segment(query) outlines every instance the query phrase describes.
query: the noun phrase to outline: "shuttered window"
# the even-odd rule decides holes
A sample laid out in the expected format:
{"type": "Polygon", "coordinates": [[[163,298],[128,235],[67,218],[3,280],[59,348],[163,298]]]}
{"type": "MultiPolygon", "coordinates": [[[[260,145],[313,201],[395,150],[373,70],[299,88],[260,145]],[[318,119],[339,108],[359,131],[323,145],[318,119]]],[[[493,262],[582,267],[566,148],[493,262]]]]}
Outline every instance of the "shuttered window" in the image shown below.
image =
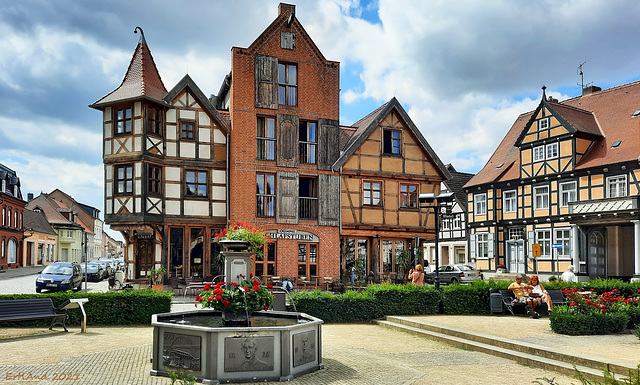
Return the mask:
{"type": "Polygon", "coordinates": [[[257,117],[257,156],[258,160],[267,160],[271,161],[275,160],[276,143],[275,124],[275,119],[266,117],[257,117]]]}
{"type": "Polygon", "coordinates": [[[316,122],[299,121],[299,159],[300,163],[312,164],[316,164],[317,160],[316,156],[317,150],[317,126],[316,122]]]}
{"type": "Polygon", "coordinates": [[[318,182],[317,178],[303,177],[299,177],[299,215],[299,219],[318,219],[318,182]]]}
{"type": "Polygon", "coordinates": [[[278,63],[278,102],[280,105],[293,106],[297,106],[297,66],[294,64],[290,64],[278,63]]]}
{"type": "Polygon", "coordinates": [[[275,174],[267,174],[257,173],[256,194],[257,203],[256,212],[257,217],[275,217],[275,204],[276,200],[275,181],[275,174]]]}

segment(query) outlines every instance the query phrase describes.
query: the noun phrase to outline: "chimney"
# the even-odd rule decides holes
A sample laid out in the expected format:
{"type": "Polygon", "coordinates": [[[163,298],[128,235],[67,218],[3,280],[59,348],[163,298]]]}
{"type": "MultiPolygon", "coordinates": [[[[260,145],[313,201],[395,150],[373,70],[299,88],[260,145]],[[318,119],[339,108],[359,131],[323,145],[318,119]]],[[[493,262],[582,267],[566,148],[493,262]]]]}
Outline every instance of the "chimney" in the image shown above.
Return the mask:
{"type": "Polygon", "coordinates": [[[603,90],[600,87],[592,85],[590,86],[584,87],[583,90],[582,94],[583,96],[586,95],[603,90]]]}
{"type": "Polygon", "coordinates": [[[295,5],[283,3],[280,3],[278,8],[279,10],[279,15],[294,13],[295,11],[295,5]]]}
{"type": "Polygon", "coordinates": [[[551,96],[548,96],[548,100],[549,102],[558,103],[558,99],[555,98],[551,96]]]}
{"type": "Polygon", "coordinates": [[[27,196],[27,200],[29,201],[33,200],[34,196],[34,194],[32,193],[28,193],[27,196]]]}

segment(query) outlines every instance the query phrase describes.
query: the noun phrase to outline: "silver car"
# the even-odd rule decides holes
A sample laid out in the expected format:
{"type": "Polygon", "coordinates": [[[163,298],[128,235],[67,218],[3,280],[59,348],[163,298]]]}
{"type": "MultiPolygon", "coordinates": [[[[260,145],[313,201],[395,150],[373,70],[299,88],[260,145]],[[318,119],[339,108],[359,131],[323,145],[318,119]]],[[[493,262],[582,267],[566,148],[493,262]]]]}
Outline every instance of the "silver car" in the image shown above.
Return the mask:
{"type": "MultiPolygon", "coordinates": [[[[468,283],[482,279],[481,273],[474,269],[471,265],[459,264],[452,265],[449,264],[440,266],[438,270],[439,274],[439,279],[441,284],[464,283],[468,283]]],[[[435,282],[436,272],[433,271],[426,274],[426,282],[432,284],[435,282]]]]}

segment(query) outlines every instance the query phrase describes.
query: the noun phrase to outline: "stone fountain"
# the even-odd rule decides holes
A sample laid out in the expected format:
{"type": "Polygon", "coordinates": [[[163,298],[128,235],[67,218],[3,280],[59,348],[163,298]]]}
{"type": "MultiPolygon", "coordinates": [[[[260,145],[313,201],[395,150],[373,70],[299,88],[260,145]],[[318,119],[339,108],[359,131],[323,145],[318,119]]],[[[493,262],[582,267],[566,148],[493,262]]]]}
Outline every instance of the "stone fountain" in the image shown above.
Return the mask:
{"type": "MultiPolygon", "coordinates": [[[[274,311],[256,311],[251,313],[250,322],[242,326],[228,326],[223,323],[221,313],[213,310],[202,309],[172,313],[156,314],[152,316],[153,336],[153,354],[151,376],[169,376],[169,370],[179,373],[191,374],[204,384],[211,384],[235,382],[275,381],[287,381],[297,376],[323,368],[321,342],[321,326],[323,321],[303,313],[274,311]]],[[[225,260],[225,275],[229,281],[238,282],[249,275],[251,263],[251,254],[243,251],[233,251],[228,248],[223,253],[225,260]]]]}

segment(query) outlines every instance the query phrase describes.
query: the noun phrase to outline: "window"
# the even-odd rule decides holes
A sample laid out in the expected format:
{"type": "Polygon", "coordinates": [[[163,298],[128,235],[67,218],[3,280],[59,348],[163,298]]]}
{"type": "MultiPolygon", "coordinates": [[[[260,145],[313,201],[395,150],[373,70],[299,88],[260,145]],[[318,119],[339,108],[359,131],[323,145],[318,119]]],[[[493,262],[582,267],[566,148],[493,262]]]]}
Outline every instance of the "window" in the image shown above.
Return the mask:
{"type": "Polygon", "coordinates": [[[263,174],[257,173],[257,180],[256,189],[257,200],[256,215],[259,217],[275,217],[275,203],[276,199],[275,182],[275,175],[271,174],[263,174]]]}
{"type": "Polygon", "coordinates": [[[129,194],[133,193],[133,165],[123,165],[121,166],[115,166],[115,180],[116,194],[129,194]]]}
{"type": "Polygon", "coordinates": [[[287,64],[279,63],[278,74],[278,81],[279,85],[278,90],[278,102],[280,105],[293,106],[297,106],[297,66],[294,64],[287,64]]]}
{"type": "Polygon", "coordinates": [[[507,236],[507,240],[523,240],[524,238],[524,229],[522,228],[509,228],[508,231],[507,236]]]}
{"type": "Polygon", "coordinates": [[[129,106],[129,108],[117,109],[115,111],[116,117],[115,115],[115,120],[116,134],[130,134],[132,131],[132,110],[129,106]]]}
{"type": "Polygon", "coordinates": [[[7,227],[11,228],[12,226],[12,210],[10,207],[8,211],[8,216],[7,227]]]}
{"type": "Polygon", "coordinates": [[[455,214],[454,218],[453,219],[453,229],[462,229],[462,214],[455,214]]]}
{"type": "Polygon", "coordinates": [[[195,140],[195,126],[194,122],[182,121],[180,123],[181,137],[180,135],[181,139],[191,140],[195,140]]]}
{"type": "Polygon", "coordinates": [[[541,146],[533,148],[533,158],[534,162],[536,161],[540,161],[544,160],[544,146],[541,146]]]}
{"type": "Polygon", "coordinates": [[[548,118],[546,118],[538,120],[538,130],[543,130],[548,128],[549,126],[549,122],[548,118]]]}
{"type": "Polygon", "coordinates": [[[505,213],[516,212],[517,210],[517,195],[515,190],[510,190],[512,191],[505,191],[504,194],[503,198],[504,202],[504,211],[505,213]]]}
{"type": "Polygon", "coordinates": [[[317,251],[318,245],[314,243],[298,243],[298,276],[310,278],[311,277],[317,276],[317,251]]]}
{"type": "Polygon", "coordinates": [[[569,258],[571,253],[570,246],[571,242],[570,231],[569,229],[555,229],[555,242],[562,245],[561,249],[557,249],[557,256],[560,257],[569,258]]]}
{"type": "MultiPolygon", "coordinates": [[[[365,272],[369,270],[367,270],[368,243],[368,239],[348,238],[341,238],[341,245],[340,249],[341,253],[341,266],[344,271],[351,272],[352,268],[357,267],[359,265],[363,267],[365,272]]],[[[358,277],[358,280],[363,280],[363,277],[358,277]]]]}
{"type": "Polygon", "coordinates": [[[162,110],[157,107],[148,107],[147,112],[148,116],[147,117],[147,133],[162,136],[163,132],[163,117],[162,110]]]}
{"type": "Polygon", "coordinates": [[[576,201],[577,192],[576,187],[576,182],[570,182],[566,183],[560,183],[560,190],[561,198],[560,196],[561,207],[568,207],[569,203],[576,201]]]}
{"type": "Polygon", "coordinates": [[[6,209],[4,206],[2,209],[2,226],[5,226],[6,224],[6,209]]]}
{"type": "Polygon", "coordinates": [[[536,243],[541,244],[541,257],[551,257],[551,230],[536,230],[536,243]]]}
{"type": "Polygon", "coordinates": [[[160,195],[162,191],[161,189],[162,183],[162,167],[157,166],[149,164],[148,167],[148,194],[160,195]]]}
{"type": "Polygon", "coordinates": [[[534,187],[533,191],[534,195],[534,209],[549,209],[549,186],[542,186],[540,187],[534,187]]]}
{"type": "Polygon", "coordinates": [[[474,196],[474,199],[475,215],[486,215],[487,213],[487,206],[486,202],[487,198],[486,194],[479,194],[474,196]]]}
{"type": "Polygon", "coordinates": [[[490,234],[486,233],[481,233],[477,234],[477,258],[488,258],[489,254],[488,235],[490,234]]]}
{"type": "Polygon", "coordinates": [[[397,271],[397,261],[401,259],[399,258],[405,249],[405,242],[402,240],[383,240],[382,245],[383,261],[382,265],[383,273],[391,273],[397,271]]]}
{"type": "Polygon", "coordinates": [[[299,219],[317,219],[318,209],[318,197],[317,180],[316,178],[300,177],[299,180],[299,219]]]}
{"type": "Polygon", "coordinates": [[[301,121],[299,125],[299,152],[300,162],[310,164],[316,164],[316,155],[317,141],[316,122],[311,122],[301,121]]]}
{"type": "Polygon", "coordinates": [[[554,143],[546,145],[546,159],[550,159],[557,158],[558,156],[558,143],[554,143]]]}
{"type": "Polygon", "coordinates": [[[607,188],[608,198],[613,198],[622,197],[627,195],[626,188],[626,175],[621,176],[607,177],[607,188]]]}
{"type": "Polygon", "coordinates": [[[256,255],[256,260],[254,264],[255,268],[255,273],[254,273],[257,277],[261,277],[265,275],[273,276],[277,273],[275,272],[276,250],[276,242],[269,242],[266,246],[266,252],[263,253],[263,255],[256,255]]]}
{"type": "Polygon", "coordinates": [[[363,181],[363,204],[366,205],[377,206],[381,205],[381,182],[363,181]]]}
{"type": "Polygon", "coordinates": [[[385,129],[383,131],[383,153],[388,154],[401,154],[401,131],[397,130],[385,129]]]}
{"type": "Polygon", "coordinates": [[[185,195],[191,197],[207,197],[207,173],[203,171],[186,171],[186,188],[185,195]]]}
{"type": "Polygon", "coordinates": [[[257,158],[260,160],[275,160],[276,135],[275,132],[275,118],[258,117],[257,122],[257,158]]]}
{"type": "Polygon", "coordinates": [[[418,195],[417,190],[418,192],[418,185],[410,185],[400,184],[400,208],[411,208],[416,209],[418,206],[417,201],[418,195]]]}
{"type": "Polygon", "coordinates": [[[5,249],[5,239],[3,238],[1,239],[0,240],[0,259],[4,259],[6,258],[5,249]]]}
{"type": "Polygon", "coordinates": [[[7,263],[9,264],[13,264],[17,263],[17,243],[15,239],[14,238],[10,238],[8,242],[7,259],[7,263]]]}

